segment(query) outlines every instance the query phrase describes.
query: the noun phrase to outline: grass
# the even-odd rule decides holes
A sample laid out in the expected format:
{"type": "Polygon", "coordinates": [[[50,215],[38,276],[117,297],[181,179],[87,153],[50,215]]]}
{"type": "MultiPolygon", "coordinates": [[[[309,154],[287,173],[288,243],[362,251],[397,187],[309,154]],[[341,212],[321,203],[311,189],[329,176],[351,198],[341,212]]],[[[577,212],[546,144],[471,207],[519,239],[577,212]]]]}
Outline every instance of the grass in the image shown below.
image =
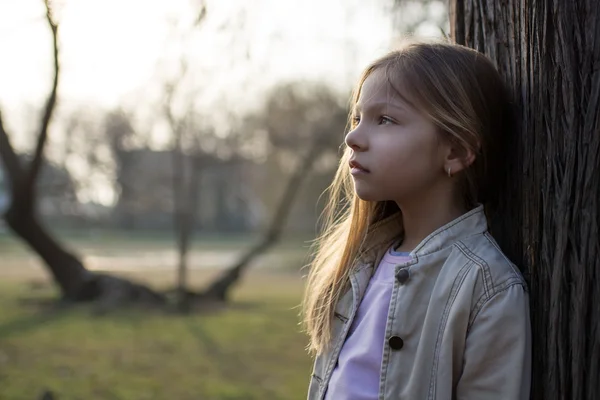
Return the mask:
{"type": "MultiPolygon", "coordinates": [[[[0,284],[0,400],[37,400],[44,389],[52,390],[60,400],[93,399],[103,400],[186,399],[274,399],[289,400],[306,398],[311,362],[305,351],[306,337],[300,332],[297,307],[301,299],[302,282],[298,274],[259,271],[250,274],[236,291],[231,305],[224,309],[184,316],[156,310],[130,309],[95,318],[86,306],[67,309],[50,308],[37,302],[23,302],[23,298],[46,300],[56,297],[52,287],[33,288],[26,281],[13,278],[0,284]]],[[[144,272],[144,279],[160,284],[163,280],[160,275],[150,276],[144,272]]],[[[196,283],[205,280],[206,276],[196,276],[196,283]]]]}

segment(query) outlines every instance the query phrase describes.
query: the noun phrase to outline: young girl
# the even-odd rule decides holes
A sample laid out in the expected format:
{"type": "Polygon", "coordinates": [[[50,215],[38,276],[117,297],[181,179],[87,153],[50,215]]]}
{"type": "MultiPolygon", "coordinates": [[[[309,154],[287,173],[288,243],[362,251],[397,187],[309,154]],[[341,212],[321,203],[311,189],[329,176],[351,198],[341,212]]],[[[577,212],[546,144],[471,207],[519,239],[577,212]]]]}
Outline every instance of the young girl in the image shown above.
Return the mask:
{"type": "Polygon", "coordinates": [[[410,43],[372,63],[363,73],[353,97],[350,130],[345,139],[347,147],[333,183],[328,223],[310,272],[304,306],[305,323],[316,359],[307,398],[332,400],[401,399],[413,400],[434,399],[504,400],[529,399],[531,354],[528,296],[526,285],[518,269],[505,257],[488,231],[486,214],[493,211],[494,199],[507,194],[495,190],[503,176],[504,141],[511,126],[511,108],[499,74],[489,60],[470,48],[444,43],[410,43]]]}

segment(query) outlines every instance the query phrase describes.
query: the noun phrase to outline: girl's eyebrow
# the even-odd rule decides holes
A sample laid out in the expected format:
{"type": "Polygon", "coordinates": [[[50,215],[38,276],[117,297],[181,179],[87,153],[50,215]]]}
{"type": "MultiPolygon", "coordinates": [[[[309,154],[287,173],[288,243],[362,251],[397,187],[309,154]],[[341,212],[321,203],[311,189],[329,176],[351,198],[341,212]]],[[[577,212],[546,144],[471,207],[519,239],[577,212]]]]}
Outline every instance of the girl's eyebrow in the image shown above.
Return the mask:
{"type": "MultiPolygon", "coordinates": [[[[407,111],[405,107],[395,102],[382,101],[380,102],[367,103],[364,111],[367,112],[367,111],[371,112],[380,111],[384,110],[388,108],[393,108],[399,111],[403,112],[407,111]]],[[[353,114],[360,114],[363,110],[363,105],[359,103],[356,103],[353,109],[353,114]]]]}

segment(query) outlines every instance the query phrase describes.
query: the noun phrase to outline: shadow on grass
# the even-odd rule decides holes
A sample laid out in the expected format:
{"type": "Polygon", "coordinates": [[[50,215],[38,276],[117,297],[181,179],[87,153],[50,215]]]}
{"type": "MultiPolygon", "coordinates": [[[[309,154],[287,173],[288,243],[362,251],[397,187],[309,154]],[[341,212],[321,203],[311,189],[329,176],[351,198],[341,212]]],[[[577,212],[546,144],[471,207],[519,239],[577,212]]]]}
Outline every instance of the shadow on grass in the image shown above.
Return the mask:
{"type": "MultiPolygon", "coordinates": [[[[233,381],[240,379],[239,372],[239,368],[244,365],[247,360],[240,355],[235,344],[228,346],[224,346],[218,343],[207,330],[202,320],[196,319],[188,319],[186,326],[192,335],[197,339],[204,349],[204,356],[208,357],[212,366],[217,370],[222,377],[230,379],[233,381]],[[227,362],[222,361],[227,359],[227,362]]],[[[264,304],[257,302],[235,302],[224,305],[219,311],[232,310],[263,310],[267,308],[264,304]]],[[[278,398],[276,391],[263,385],[262,389],[267,397],[273,399],[278,398]]],[[[249,379],[253,381],[258,381],[260,376],[253,376],[255,371],[246,368],[245,373],[251,375],[249,379]]]]}
{"type": "Polygon", "coordinates": [[[38,329],[48,324],[61,319],[67,316],[73,308],[58,300],[45,297],[43,298],[22,298],[17,301],[17,306],[26,308],[33,307],[37,310],[33,313],[27,312],[26,315],[17,315],[12,319],[0,324],[0,339],[5,339],[13,335],[22,333],[38,329]]]}
{"type": "MultiPolygon", "coordinates": [[[[164,307],[154,307],[135,305],[127,305],[103,314],[96,314],[94,303],[76,304],[65,302],[51,296],[37,296],[18,298],[13,306],[22,309],[24,313],[18,313],[13,317],[0,322],[0,339],[6,339],[14,335],[36,330],[41,328],[51,323],[59,321],[71,315],[76,311],[88,311],[81,316],[93,320],[99,318],[109,318],[120,323],[136,324],[149,315],[171,316],[177,318],[218,314],[232,310],[254,310],[264,308],[264,304],[257,302],[207,303],[194,306],[186,313],[179,312],[174,306],[168,305],[164,307]]],[[[207,351],[219,351],[218,346],[210,342],[210,337],[204,333],[200,325],[196,324],[197,320],[190,319],[190,329],[194,331],[197,337],[206,344],[207,351]]],[[[215,353],[214,357],[219,357],[220,353],[215,353]]]]}

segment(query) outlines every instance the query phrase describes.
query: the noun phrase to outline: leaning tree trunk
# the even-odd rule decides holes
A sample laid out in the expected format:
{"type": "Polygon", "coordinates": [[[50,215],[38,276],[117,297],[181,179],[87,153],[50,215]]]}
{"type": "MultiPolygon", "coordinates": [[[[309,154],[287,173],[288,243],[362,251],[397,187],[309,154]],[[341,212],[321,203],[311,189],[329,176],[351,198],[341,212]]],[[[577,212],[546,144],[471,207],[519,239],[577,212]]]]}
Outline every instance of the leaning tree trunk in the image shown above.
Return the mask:
{"type": "Polygon", "coordinates": [[[221,274],[201,293],[201,297],[222,301],[226,301],[232,287],[239,281],[244,272],[256,258],[262,255],[279,241],[295,200],[297,197],[302,184],[313,168],[316,161],[323,154],[325,147],[322,137],[317,137],[312,139],[312,144],[307,150],[290,176],[285,186],[284,190],[268,226],[259,242],[240,257],[235,264],[228,268],[221,274]]]}
{"type": "Polygon", "coordinates": [[[3,216],[10,229],[27,244],[44,262],[61,291],[64,300],[75,301],[99,300],[99,310],[103,311],[125,303],[137,302],[141,303],[164,304],[166,300],[163,296],[146,287],[120,278],[89,272],[75,255],[66,250],[43,226],[36,211],[37,197],[36,184],[44,159],[44,151],[48,137],[48,130],[56,104],[59,75],[59,56],[57,35],[58,27],[53,19],[50,0],[44,0],[47,13],[46,18],[52,34],[53,48],[53,77],[52,88],[46,102],[41,120],[34,153],[31,162],[26,165],[18,157],[3,123],[2,115],[0,112],[0,160],[4,165],[10,189],[11,202],[7,211],[3,216]]]}
{"type": "Polygon", "coordinates": [[[53,63],[54,71],[51,91],[46,101],[40,124],[40,128],[32,161],[26,166],[22,165],[21,161],[14,150],[6,131],[0,113],[0,157],[3,161],[10,188],[11,202],[4,218],[9,228],[39,254],[49,268],[54,280],[58,283],[65,298],[78,299],[82,296],[82,282],[86,281],[86,270],[78,259],[63,248],[41,225],[35,212],[37,195],[36,188],[36,182],[43,163],[43,152],[48,138],[48,129],[56,103],[59,72],[57,33],[58,27],[53,20],[50,8],[46,0],[47,14],[47,21],[52,34],[53,46],[53,63]]]}
{"type": "Polygon", "coordinates": [[[495,0],[450,0],[452,36],[456,41],[485,53],[493,60],[512,89],[519,111],[520,130],[510,133],[515,152],[506,155],[511,164],[508,181],[502,183],[506,194],[500,218],[492,224],[492,229],[506,252],[523,267],[530,284],[533,333],[533,399],[600,399],[600,241],[598,236],[600,221],[600,6],[596,0],[495,0]]]}

